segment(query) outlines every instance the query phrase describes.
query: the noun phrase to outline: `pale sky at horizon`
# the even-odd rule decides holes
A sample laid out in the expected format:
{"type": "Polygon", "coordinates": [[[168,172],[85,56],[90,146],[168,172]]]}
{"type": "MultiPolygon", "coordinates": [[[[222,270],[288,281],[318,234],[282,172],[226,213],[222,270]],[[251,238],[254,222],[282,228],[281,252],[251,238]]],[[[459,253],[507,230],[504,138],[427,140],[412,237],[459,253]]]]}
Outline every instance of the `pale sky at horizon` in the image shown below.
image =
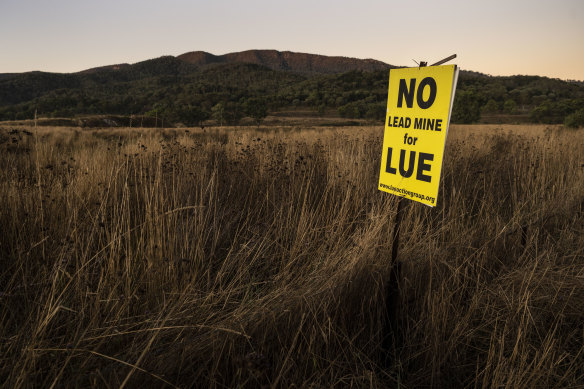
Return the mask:
{"type": "Polygon", "coordinates": [[[558,78],[584,80],[584,0],[494,0],[486,2],[454,0],[434,1],[425,0],[393,1],[364,0],[357,2],[302,0],[287,2],[260,0],[237,1],[215,0],[184,1],[112,0],[91,1],[81,0],[0,0],[0,73],[22,72],[36,70],[55,72],[75,72],[94,67],[122,63],[133,63],[166,55],[178,55],[191,51],[203,50],[217,55],[252,49],[269,49],[361,58],[373,58],[393,65],[416,66],[412,59],[433,62],[455,53],[459,57],[450,63],[456,63],[463,69],[494,75],[528,74],[558,78]]]}

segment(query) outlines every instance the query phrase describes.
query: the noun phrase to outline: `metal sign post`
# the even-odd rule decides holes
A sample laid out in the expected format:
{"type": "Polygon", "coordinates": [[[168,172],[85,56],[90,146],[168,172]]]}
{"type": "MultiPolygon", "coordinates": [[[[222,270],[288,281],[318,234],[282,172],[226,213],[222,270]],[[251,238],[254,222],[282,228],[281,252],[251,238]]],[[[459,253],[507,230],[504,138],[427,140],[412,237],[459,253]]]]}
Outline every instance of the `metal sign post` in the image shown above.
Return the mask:
{"type": "MultiPolygon", "coordinates": [[[[400,306],[400,289],[399,285],[401,278],[401,263],[398,259],[399,247],[399,238],[401,227],[401,223],[407,208],[404,197],[399,196],[397,203],[397,210],[394,223],[391,257],[391,266],[389,278],[385,291],[386,316],[382,331],[383,331],[382,345],[385,355],[385,362],[388,366],[391,362],[391,350],[400,347],[402,340],[402,335],[399,329],[400,306]]],[[[429,66],[436,66],[441,65],[457,57],[458,56],[454,54],[429,66]]],[[[428,62],[420,61],[419,67],[426,67],[428,62]]]]}

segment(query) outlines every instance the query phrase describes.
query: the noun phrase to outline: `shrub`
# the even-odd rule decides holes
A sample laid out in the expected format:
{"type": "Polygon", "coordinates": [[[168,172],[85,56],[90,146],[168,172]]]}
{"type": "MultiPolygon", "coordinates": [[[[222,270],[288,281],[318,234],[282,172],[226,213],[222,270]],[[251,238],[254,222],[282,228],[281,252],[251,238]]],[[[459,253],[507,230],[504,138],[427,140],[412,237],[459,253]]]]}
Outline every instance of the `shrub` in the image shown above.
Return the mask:
{"type": "Polygon", "coordinates": [[[584,127],[584,108],[583,108],[565,117],[564,124],[567,127],[571,128],[584,127]]]}

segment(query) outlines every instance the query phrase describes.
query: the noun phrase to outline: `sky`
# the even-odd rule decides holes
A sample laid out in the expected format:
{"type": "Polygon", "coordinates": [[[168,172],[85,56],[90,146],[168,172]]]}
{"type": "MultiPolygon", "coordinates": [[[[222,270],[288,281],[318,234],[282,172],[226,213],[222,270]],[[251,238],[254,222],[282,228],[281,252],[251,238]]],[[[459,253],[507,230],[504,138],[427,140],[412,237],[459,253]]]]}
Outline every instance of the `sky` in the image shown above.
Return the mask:
{"type": "Polygon", "coordinates": [[[584,0],[492,0],[488,1],[458,0],[429,1],[361,0],[357,1],[301,0],[290,1],[266,0],[157,0],[0,0],[0,73],[22,72],[36,70],[52,72],[75,72],[94,67],[122,63],[133,63],[166,55],[178,55],[191,51],[203,50],[217,55],[252,49],[268,49],[360,58],[372,58],[394,65],[415,67],[415,61],[424,60],[433,63],[452,54],[459,56],[453,61],[463,69],[494,75],[538,75],[564,79],[584,80],[584,0]]]}

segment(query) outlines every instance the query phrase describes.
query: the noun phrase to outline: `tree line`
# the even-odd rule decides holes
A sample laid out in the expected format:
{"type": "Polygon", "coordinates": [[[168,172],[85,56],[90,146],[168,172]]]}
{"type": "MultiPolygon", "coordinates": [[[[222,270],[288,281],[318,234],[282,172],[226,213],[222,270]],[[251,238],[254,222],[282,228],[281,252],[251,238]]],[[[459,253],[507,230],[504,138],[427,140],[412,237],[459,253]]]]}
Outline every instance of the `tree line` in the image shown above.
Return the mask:
{"type": "MultiPolygon", "coordinates": [[[[309,75],[273,70],[254,64],[224,64],[199,67],[185,63],[173,57],[163,57],[118,69],[106,69],[87,73],[61,74],[34,72],[0,77],[0,120],[15,120],[32,119],[35,114],[51,117],[72,117],[86,115],[142,115],[155,116],[170,124],[199,125],[210,119],[219,124],[236,125],[245,117],[250,117],[259,125],[270,111],[288,109],[294,107],[312,109],[317,116],[335,112],[339,117],[380,121],[385,119],[388,78],[388,71],[365,72],[359,71],[328,75],[309,75]]],[[[580,83],[535,76],[494,77],[472,72],[462,71],[459,78],[452,117],[454,123],[472,123],[480,121],[481,117],[496,116],[508,121],[528,121],[536,123],[563,123],[569,126],[584,126],[584,86],[580,83]]]]}

